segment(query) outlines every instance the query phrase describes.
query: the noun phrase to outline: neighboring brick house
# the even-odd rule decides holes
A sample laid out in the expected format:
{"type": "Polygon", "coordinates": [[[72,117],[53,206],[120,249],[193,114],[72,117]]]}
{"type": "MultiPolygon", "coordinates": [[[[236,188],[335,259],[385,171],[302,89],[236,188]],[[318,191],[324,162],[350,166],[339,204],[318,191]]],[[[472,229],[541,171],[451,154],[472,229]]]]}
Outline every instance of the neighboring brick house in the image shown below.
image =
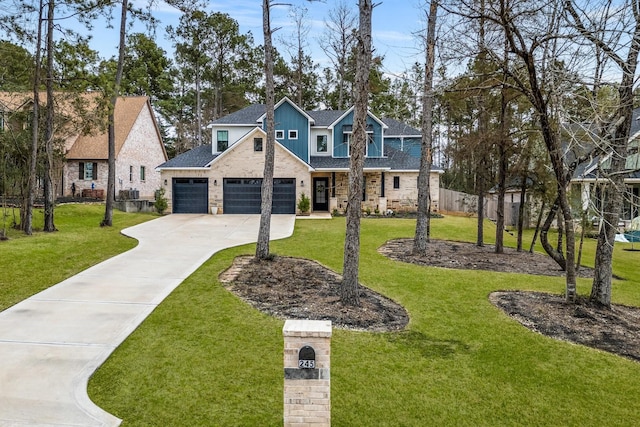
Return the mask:
{"type": "MultiPolygon", "coordinates": [[[[161,176],[154,167],[168,159],[157,123],[148,97],[139,97],[120,97],[117,101],[115,111],[115,187],[117,196],[124,190],[134,190],[136,196],[142,199],[153,199],[155,191],[161,187],[161,176]]],[[[106,190],[108,174],[108,135],[106,130],[91,134],[75,136],[68,141],[66,147],[64,170],[62,180],[63,195],[67,196],[71,194],[71,185],[75,183],[76,191],[81,194],[83,190],[106,190]]],[[[127,197],[132,197],[133,192],[127,197]]]]}
{"type": "MultiPolygon", "coordinates": [[[[80,96],[58,93],[55,98],[56,102],[56,137],[60,142],[63,159],[54,172],[54,193],[56,197],[71,196],[73,184],[78,195],[87,194],[104,196],[107,187],[108,167],[108,137],[106,126],[97,126],[101,119],[104,123],[107,114],[98,114],[98,93],[85,93],[80,96]],[[95,123],[91,129],[87,129],[87,122],[95,123]],[[83,133],[80,129],[89,130],[83,133]]],[[[135,195],[145,199],[153,199],[155,191],[161,186],[160,174],[154,169],[158,164],[167,161],[167,156],[158,126],[148,97],[118,97],[115,110],[115,133],[116,173],[115,192],[118,197],[120,190],[135,190],[135,195]]],[[[0,92],[0,126],[15,129],[26,129],[31,123],[25,123],[33,107],[32,95],[25,93],[14,93],[0,92]]],[[[46,105],[46,96],[42,95],[42,105],[46,105]]],[[[44,110],[42,106],[41,113],[44,121],[44,110]]]]}
{"type": "MultiPolygon", "coordinates": [[[[260,213],[260,188],[264,169],[265,105],[252,105],[244,109],[212,122],[212,144],[198,147],[158,166],[169,203],[169,209],[175,213],[206,213],[214,206],[221,213],[260,213]]],[[[297,202],[303,193],[311,198],[311,211],[323,212],[344,211],[347,203],[350,142],[353,122],[353,107],[345,111],[304,111],[285,96],[275,107],[275,134],[276,140],[273,213],[296,213],[297,202]]],[[[417,205],[420,135],[419,131],[395,120],[382,120],[369,113],[367,120],[368,139],[364,170],[363,210],[385,212],[389,209],[396,211],[414,211],[417,205]]],[[[440,169],[433,167],[431,173],[431,209],[437,212],[438,206],[440,169]]]]}

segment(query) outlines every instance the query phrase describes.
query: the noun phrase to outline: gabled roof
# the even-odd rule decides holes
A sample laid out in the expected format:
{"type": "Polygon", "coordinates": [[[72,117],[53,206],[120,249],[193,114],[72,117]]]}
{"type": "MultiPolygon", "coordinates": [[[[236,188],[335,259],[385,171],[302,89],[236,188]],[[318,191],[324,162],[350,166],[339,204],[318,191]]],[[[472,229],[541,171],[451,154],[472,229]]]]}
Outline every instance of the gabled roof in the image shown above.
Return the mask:
{"type": "Polygon", "coordinates": [[[214,159],[220,155],[220,153],[212,154],[212,144],[206,144],[194,148],[171,159],[157,167],[158,170],[165,169],[203,168],[207,167],[214,159]]]}
{"type": "Polygon", "coordinates": [[[211,125],[247,125],[254,126],[258,123],[261,116],[265,114],[266,105],[262,104],[254,104],[240,110],[218,119],[212,122],[211,125]]]}
{"type": "MultiPolygon", "coordinates": [[[[348,109],[344,111],[343,110],[343,114],[339,116],[332,122],[327,126],[331,130],[336,124],[350,113],[355,110],[355,109],[354,105],[348,109]]],[[[367,111],[367,115],[368,115],[377,122],[384,128],[388,127],[384,122],[374,115],[371,111],[367,111]]]]}
{"type": "MultiPolygon", "coordinates": [[[[212,122],[209,126],[255,126],[263,120],[266,113],[266,106],[263,104],[254,104],[240,110],[218,119],[212,122]]],[[[354,109],[352,107],[347,110],[318,110],[306,111],[301,109],[294,103],[285,96],[276,106],[276,108],[284,102],[288,102],[304,115],[311,121],[312,128],[326,127],[330,127],[354,109]]],[[[385,136],[407,136],[420,137],[422,132],[404,123],[397,120],[388,118],[380,119],[370,112],[368,114],[385,128],[385,136]]]]}
{"type": "Polygon", "coordinates": [[[315,122],[315,127],[327,127],[345,113],[345,110],[315,110],[313,111],[308,111],[309,115],[313,117],[315,122]]]}
{"type": "MultiPolygon", "coordinates": [[[[285,102],[291,105],[296,110],[301,114],[313,125],[314,120],[306,111],[299,107],[287,97],[286,96],[280,100],[274,107],[274,110],[276,110],[285,102]]],[[[265,119],[266,115],[266,111],[259,117],[258,122],[263,122],[265,119]]]]}
{"type": "MultiPolygon", "coordinates": [[[[147,96],[140,96],[138,97],[119,97],[116,102],[114,117],[115,125],[115,153],[117,157],[143,108],[147,107],[149,100],[147,96]]],[[[68,159],[108,159],[108,134],[107,129],[103,129],[88,135],[79,135],[65,156],[68,159]]],[[[154,113],[150,111],[152,119],[154,113]]]]}
{"type": "Polygon", "coordinates": [[[388,128],[385,132],[385,136],[389,137],[392,136],[410,136],[421,137],[421,131],[407,124],[391,118],[382,118],[383,122],[387,124],[388,128]]]}
{"type": "MultiPolygon", "coordinates": [[[[54,98],[57,112],[69,118],[69,122],[90,122],[94,123],[94,127],[89,134],[80,134],[79,123],[72,125],[64,131],[65,135],[56,135],[65,138],[65,158],[69,160],[89,159],[94,160],[108,160],[108,134],[106,126],[99,126],[106,118],[106,113],[101,115],[99,99],[103,94],[97,92],[75,93],[57,92],[54,98]],[[82,120],[77,119],[82,116],[82,120]]],[[[132,129],[138,117],[144,108],[148,108],[158,139],[162,141],[148,97],[144,96],[127,96],[117,98],[115,110],[115,131],[116,157],[117,157],[132,129]]],[[[33,102],[33,95],[29,93],[18,93],[0,92],[0,103],[13,111],[26,108],[30,109],[33,102]]],[[[47,101],[46,93],[41,93],[40,99],[43,106],[47,101]]]]}
{"type": "Polygon", "coordinates": [[[0,110],[7,112],[14,112],[21,109],[32,102],[33,96],[32,94],[28,94],[25,92],[0,92],[0,110]]]}
{"type": "MultiPolygon", "coordinates": [[[[219,154],[215,156],[211,163],[218,161],[223,158],[230,155],[235,150],[244,143],[251,141],[257,132],[261,137],[266,138],[266,133],[261,127],[257,126],[255,128],[248,132],[239,139],[234,143],[228,147],[228,149],[219,154]]],[[[309,164],[304,161],[299,157],[292,152],[279,142],[275,139],[275,146],[280,148],[297,161],[306,166],[306,167],[310,167],[309,164]]]]}

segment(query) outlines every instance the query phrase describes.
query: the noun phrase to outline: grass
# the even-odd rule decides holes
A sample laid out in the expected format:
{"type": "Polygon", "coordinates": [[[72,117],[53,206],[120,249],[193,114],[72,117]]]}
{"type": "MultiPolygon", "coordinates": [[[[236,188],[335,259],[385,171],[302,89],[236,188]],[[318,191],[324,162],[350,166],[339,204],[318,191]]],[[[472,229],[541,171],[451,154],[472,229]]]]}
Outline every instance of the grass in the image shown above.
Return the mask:
{"type": "MultiPolygon", "coordinates": [[[[636,425],[640,419],[637,397],[640,393],[640,364],[613,355],[547,338],[521,327],[488,302],[487,295],[496,289],[527,289],[562,293],[564,278],[421,267],[392,261],[378,254],[376,249],[390,238],[413,236],[415,221],[400,219],[363,219],[360,282],[402,303],[412,316],[407,330],[399,333],[369,333],[334,330],[332,342],[332,426],[512,425],[615,426],[636,425]]],[[[265,426],[283,424],[282,321],[256,311],[223,288],[216,279],[236,255],[254,253],[252,244],[217,253],[172,293],[94,375],[89,384],[90,397],[101,407],[124,420],[122,426],[265,426]]],[[[83,208],[60,207],[57,224],[62,232],[0,243],[2,270],[15,265],[18,288],[38,275],[44,287],[56,281],[52,277],[61,275],[51,258],[77,249],[84,237],[87,241],[84,251],[65,256],[65,274],[70,274],[94,254],[86,248],[120,251],[135,243],[110,230],[99,229],[99,211],[83,216],[83,208]],[[17,255],[7,264],[4,253],[22,251],[22,258],[33,256],[41,245],[39,239],[61,239],[53,252],[53,244],[36,262],[24,261],[17,255]]],[[[329,220],[298,220],[293,238],[271,243],[273,253],[314,259],[338,272],[342,269],[344,218],[329,220]]],[[[614,271],[628,280],[614,282],[614,302],[640,306],[638,254],[621,250],[625,245],[615,245],[614,271]]],[[[432,237],[474,241],[475,221],[468,218],[449,217],[432,221],[432,237]]],[[[592,264],[595,241],[587,242],[584,261],[592,264]]],[[[141,221],[149,217],[124,215],[115,222],[141,221]]],[[[589,280],[579,280],[579,293],[589,292],[589,280]]],[[[494,227],[488,222],[485,234],[489,242],[494,227]]],[[[515,239],[506,235],[506,244],[515,246],[515,239]]]]}
{"type": "MultiPolygon", "coordinates": [[[[332,425],[343,426],[506,425],[620,426],[637,424],[640,414],[636,396],[640,395],[640,364],[610,354],[546,338],[523,328],[489,303],[486,295],[496,289],[528,289],[562,293],[564,278],[428,268],[390,261],[375,251],[388,239],[413,235],[413,220],[363,220],[362,229],[361,282],[405,305],[412,319],[406,331],[399,333],[366,333],[335,330],[332,341],[332,425]]],[[[188,279],[149,317],[97,372],[88,385],[91,397],[102,407],[124,420],[123,426],[171,425],[176,426],[269,426],[282,424],[282,321],[260,314],[221,287],[215,278],[237,255],[254,252],[251,245],[219,252],[188,279]]],[[[298,221],[293,238],[272,243],[273,253],[312,258],[337,271],[341,271],[344,228],[344,219],[298,221]]],[[[615,301],[640,306],[639,273],[626,265],[638,265],[635,256],[616,247],[615,269],[628,280],[614,284],[615,301]]],[[[433,237],[460,240],[474,240],[475,224],[473,219],[452,217],[433,221],[433,237]]],[[[588,242],[585,259],[593,260],[594,241],[588,242]]],[[[579,292],[588,293],[589,281],[580,280],[579,292]]],[[[515,244],[515,239],[508,237],[507,244],[515,244]]]]}
{"type": "Polygon", "coordinates": [[[93,205],[67,204],[58,206],[55,211],[55,222],[58,232],[50,233],[41,232],[44,222],[42,209],[34,209],[34,232],[32,236],[27,236],[16,230],[10,230],[9,234],[10,240],[0,242],[0,311],[65,279],[89,267],[135,246],[137,242],[120,234],[120,230],[153,218],[152,214],[128,214],[114,210],[113,227],[98,227],[104,215],[104,205],[98,204],[93,205]]]}

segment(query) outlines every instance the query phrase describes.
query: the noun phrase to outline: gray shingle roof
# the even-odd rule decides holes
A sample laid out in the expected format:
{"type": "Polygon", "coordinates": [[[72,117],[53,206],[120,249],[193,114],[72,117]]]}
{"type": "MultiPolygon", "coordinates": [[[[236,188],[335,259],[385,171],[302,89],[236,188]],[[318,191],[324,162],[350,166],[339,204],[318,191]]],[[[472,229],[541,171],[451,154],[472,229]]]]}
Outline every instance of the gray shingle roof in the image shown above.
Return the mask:
{"type": "MultiPolygon", "coordinates": [[[[265,113],[267,107],[263,104],[254,104],[216,120],[211,123],[213,125],[255,125],[260,117],[265,113]]],[[[333,123],[344,114],[347,110],[315,110],[313,111],[305,111],[309,116],[313,118],[315,127],[326,127],[333,123]]],[[[381,120],[389,127],[384,134],[391,136],[412,136],[421,135],[420,131],[406,124],[394,119],[385,118],[381,120]]]]}
{"type": "Polygon", "coordinates": [[[212,144],[207,144],[195,148],[177,156],[158,166],[158,168],[182,168],[205,167],[220,154],[212,154],[212,144]]]}
{"type": "Polygon", "coordinates": [[[389,127],[385,131],[385,135],[390,136],[410,136],[408,135],[416,136],[421,136],[421,131],[407,124],[394,119],[388,118],[383,118],[382,121],[389,127]]]}
{"type": "Polygon", "coordinates": [[[224,124],[236,124],[240,125],[244,124],[253,125],[257,123],[259,117],[263,115],[266,110],[266,106],[263,104],[254,104],[240,110],[218,119],[212,122],[213,125],[224,124]]]}
{"type": "MultiPolygon", "coordinates": [[[[365,158],[364,169],[387,169],[400,171],[405,170],[415,171],[420,169],[420,159],[412,156],[407,153],[391,148],[386,148],[387,157],[377,158],[365,158]]],[[[311,156],[310,161],[311,166],[316,169],[349,169],[350,165],[350,158],[336,158],[325,156],[311,156]]],[[[436,171],[441,170],[438,166],[432,165],[431,170],[436,171]]]]}
{"type": "Polygon", "coordinates": [[[317,110],[313,111],[307,111],[307,114],[314,119],[315,126],[326,127],[334,122],[341,116],[345,113],[345,110],[317,110]]]}

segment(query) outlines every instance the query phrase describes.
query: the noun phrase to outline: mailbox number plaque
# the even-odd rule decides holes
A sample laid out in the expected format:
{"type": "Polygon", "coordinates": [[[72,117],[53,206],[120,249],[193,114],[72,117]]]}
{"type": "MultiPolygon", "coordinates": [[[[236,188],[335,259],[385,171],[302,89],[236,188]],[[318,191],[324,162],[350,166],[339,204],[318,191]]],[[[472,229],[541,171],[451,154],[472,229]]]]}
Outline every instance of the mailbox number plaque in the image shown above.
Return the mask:
{"type": "Polygon", "coordinates": [[[309,346],[305,346],[300,349],[299,354],[298,369],[315,369],[315,350],[309,346]]]}

